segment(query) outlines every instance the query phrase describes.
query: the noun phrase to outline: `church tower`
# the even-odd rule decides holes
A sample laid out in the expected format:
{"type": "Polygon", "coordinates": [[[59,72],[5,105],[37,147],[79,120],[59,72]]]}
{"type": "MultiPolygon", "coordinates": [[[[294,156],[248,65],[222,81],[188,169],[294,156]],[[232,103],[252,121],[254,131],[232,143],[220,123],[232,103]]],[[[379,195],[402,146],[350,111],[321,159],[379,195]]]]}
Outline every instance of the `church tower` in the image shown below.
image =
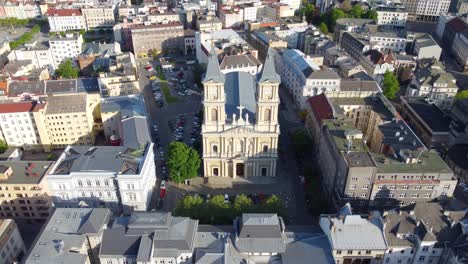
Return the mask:
{"type": "Polygon", "coordinates": [[[280,102],[279,99],[279,85],[281,81],[279,76],[276,71],[274,58],[275,52],[271,49],[269,49],[264,63],[262,71],[259,76],[256,93],[257,97],[257,109],[256,113],[257,129],[260,131],[273,132],[277,129],[278,121],[278,107],[280,102]]]}
{"type": "Polygon", "coordinates": [[[224,125],[226,116],[225,111],[225,94],[224,87],[225,77],[223,73],[221,72],[217,56],[214,49],[211,50],[208,62],[207,69],[205,77],[203,81],[204,91],[204,99],[203,103],[204,107],[204,124],[203,131],[217,131],[224,125]]]}

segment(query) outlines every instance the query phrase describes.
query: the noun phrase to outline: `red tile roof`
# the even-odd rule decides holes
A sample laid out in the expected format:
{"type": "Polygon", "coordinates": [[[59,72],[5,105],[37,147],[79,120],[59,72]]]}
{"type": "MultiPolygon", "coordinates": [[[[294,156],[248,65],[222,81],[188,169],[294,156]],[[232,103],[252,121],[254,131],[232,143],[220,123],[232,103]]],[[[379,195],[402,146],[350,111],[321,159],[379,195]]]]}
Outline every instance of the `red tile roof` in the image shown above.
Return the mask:
{"type": "Polygon", "coordinates": [[[25,112],[29,112],[33,110],[36,104],[31,102],[26,102],[22,103],[12,103],[0,104],[0,113],[6,113],[25,112]]]}
{"type": "Polygon", "coordinates": [[[80,10],[78,9],[61,9],[49,8],[47,11],[47,15],[50,16],[73,16],[73,15],[77,16],[81,16],[82,14],[80,10]]]}
{"type": "Polygon", "coordinates": [[[307,102],[308,102],[318,122],[321,124],[324,119],[328,119],[333,118],[333,110],[325,95],[323,93],[316,96],[310,97],[307,102]]]}
{"type": "Polygon", "coordinates": [[[454,29],[455,32],[460,32],[467,28],[468,27],[466,23],[462,20],[460,18],[456,17],[447,23],[447,25],[454,29]]]}

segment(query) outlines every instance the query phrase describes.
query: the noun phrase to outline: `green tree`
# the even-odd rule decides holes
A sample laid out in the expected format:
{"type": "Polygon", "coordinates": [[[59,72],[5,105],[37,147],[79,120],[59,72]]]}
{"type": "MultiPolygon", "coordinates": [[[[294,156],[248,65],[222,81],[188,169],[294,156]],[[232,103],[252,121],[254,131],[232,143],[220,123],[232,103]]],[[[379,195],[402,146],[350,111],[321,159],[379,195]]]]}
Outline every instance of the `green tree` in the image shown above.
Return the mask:
{"type": "Polygon", "coordinates": [[[78,78],[79,70],[79,68],[75,67],[72,62],[71,59],[67,59],[60,64],[56,71],[56,75],[61,78],[73,79],[78,78]]]}
{"type": "Polygon", "coordinates": [[[236,197],[233,204],[233,208],[236,215],[237,216],[241,215],[242,213],[246,213],[250,211],[252,208],[253,203],[251,199],[247,196],[245,194],[241,194],[236,197]]]}
{"type": "Polygon", "coordinates": [[[275,195],[272,195],[266,199],[264,203],[260,205],[261,207],[260,211],[264,212],[265,213],[275,213],[281,216],[286,216],[286,207],[285,207],[283,202],[279,197],[275,195]]]}
{"type": "Polygon", "coordinates": [[[315,6],[313,4],[309,3],[307,3],[303,8],[303,15],[305,15],[306,19],[307,22],[310,23],[312,22],[315,10],[315,6]]]}
{"type": "Polygon", "coordinates": [[[207,205],[208,209],[208,212],[210,216],[210,221],[212,224],[217,223],[222,223],[226,224],[231,222],[232,219],[231,206],[229,202],[225,202],[224,196],[222,195],[215,195],[209,200],[207,205]]]}
{"type": "Polygon", "coordinates": [[[201,219],[205,214],[204,202],[202,198],[198,196],[196,196],[188,195],[178,202],[174,210],[174,215],[179,216],[190,217],[196,219],[201,219]]]}
{"type": "Polygon", "coordinates": [[[459,92],[458,92],[455,97],[457,99],[467,99],[468,97],[468,90],[464,90],[459,92]]]}
{"type": "Polygon", "coordinates": [[[369,19],[373,19],[371,20],[377,21],[378,15],[376,11],[374,10],[369,10],[363,14],[362,18],[369,19]]]}
{"type": "Polygon", "coordinates": [[[323,22],[326,24],[330,32],[333,32],[336,22],[339,19],[348,17],[347,16],[347,15],[343,9],[336,8],[332,8],[334,9],[331,9],[324,14],[322,15],[321,20],[323,22]]]}
{"type": "Polygon", "coordinates": [[[359,4],[355,4],[357,5],[354,5],[351,11],[352,16],[355,18],[361,18],[364,12],[361,5],[359,4]]]}
{"type": "Polygon", "coordinates": [[[322,33],[327,34],[328,34],[329,30],[328,32],[328,28],[327,25],[323,22],[321,22],[319,26],[320,29],[322,33]]]}
{"type": "Polygon", "coordinates": [[[397,77],[391,72],[387,71],[384,75],[383,86],[383,94],[389,99],[395,99],[396,95],[399,91],[400,90],[400,86],[397,77]]]}
{"type": "Polygon", "coordinates": [[[347,12],[351,11],[352,7],[351,2],[350,4],[350,0],[344,0],[341,4],[340,6],[342,10],[343,9],[346,13],[347,12]]]}
{"type": "Polygon", "coordinates": [[[6,142],[2,140],[0,140],[0,153],[4,153],[8,148],[8,146],[6,142]]]}
{"type": "Polygon", "coordinates": [[[198,152],[194,149],[188,146],[182,142],[174,142],[176,141],[170,143],[167,154],[167,163],[169,170],[171,180],[180,183],[188,179],[192,178],[197,177],[201,162],[198,152]]]}

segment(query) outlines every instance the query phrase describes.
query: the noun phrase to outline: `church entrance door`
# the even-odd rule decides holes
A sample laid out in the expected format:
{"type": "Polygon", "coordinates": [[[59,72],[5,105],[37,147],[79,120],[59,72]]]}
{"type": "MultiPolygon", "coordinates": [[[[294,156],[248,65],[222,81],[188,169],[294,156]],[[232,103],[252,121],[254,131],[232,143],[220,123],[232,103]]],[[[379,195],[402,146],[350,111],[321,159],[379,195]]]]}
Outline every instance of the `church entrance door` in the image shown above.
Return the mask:
{"type": "Polygon", "coordinates": [[[236,166],[236,176],[244,177],[244,171],[245,167],[244,163],[237,163],[236,166]]]}

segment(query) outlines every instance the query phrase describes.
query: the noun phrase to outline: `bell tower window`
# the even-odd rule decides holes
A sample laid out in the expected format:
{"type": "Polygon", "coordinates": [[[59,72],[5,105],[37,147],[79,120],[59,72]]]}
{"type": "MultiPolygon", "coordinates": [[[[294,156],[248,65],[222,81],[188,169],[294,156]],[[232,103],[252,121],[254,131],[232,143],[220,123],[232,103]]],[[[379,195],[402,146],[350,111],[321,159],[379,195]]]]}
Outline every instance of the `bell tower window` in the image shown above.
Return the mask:
{"type": "Polygon", "coordinates": [[[213,108],[212,110],[211,108],[211,121],[217,121],[218,119],[218,113],[217,109],[213,108]]]}

